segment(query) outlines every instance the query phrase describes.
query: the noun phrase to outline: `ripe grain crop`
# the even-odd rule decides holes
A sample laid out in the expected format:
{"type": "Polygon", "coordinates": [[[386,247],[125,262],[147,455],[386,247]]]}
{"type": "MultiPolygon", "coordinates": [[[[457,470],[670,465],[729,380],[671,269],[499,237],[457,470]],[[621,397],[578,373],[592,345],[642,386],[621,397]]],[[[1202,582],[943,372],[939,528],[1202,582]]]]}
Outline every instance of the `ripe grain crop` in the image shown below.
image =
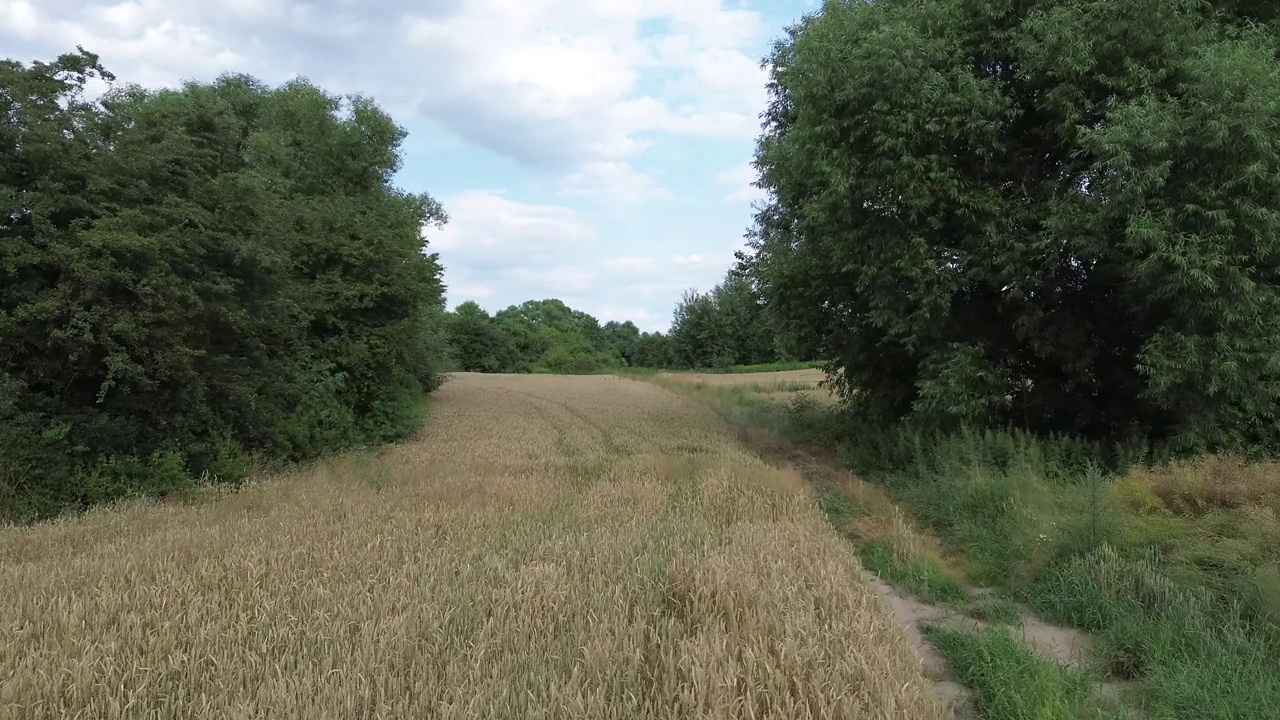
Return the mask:
{"type": "Polygon", "coordinates": [[[827,377],[824,371],[814,368],[807,369],[747,373],[686,372],[660,373],[654,377],[659,384],[703,400],[713,399],[718,396],[732,400],[761,400],[773,404],[793,405],[798,402],[827,407],[837,404],[839,397],[826,382],[827,377]]]}
{"type": "Polygon", "coordinates": [[[422,436],[374,456],[349,456],[188,503],[134,503],[38,526],[0,530],[0,718],[778,718],[934,718],[941,710],[900,627],[871,589],[851,547],[826,523],[798,473],[769,466],[746,449],[712,411],[655,385],[610,377],[458,376],[440,390],[422,436]]]}
{"type": "Polygon", "coordinates": [[[801,386],[818,388],[820,382],[827,377],[822,369],[808,368],[807,369],[753,373],[738,373],[684,372],[660,373],[659,377],[677,382],[702,384],[709,386],[733,386],[776,387],[780,388],[801,386]]]}

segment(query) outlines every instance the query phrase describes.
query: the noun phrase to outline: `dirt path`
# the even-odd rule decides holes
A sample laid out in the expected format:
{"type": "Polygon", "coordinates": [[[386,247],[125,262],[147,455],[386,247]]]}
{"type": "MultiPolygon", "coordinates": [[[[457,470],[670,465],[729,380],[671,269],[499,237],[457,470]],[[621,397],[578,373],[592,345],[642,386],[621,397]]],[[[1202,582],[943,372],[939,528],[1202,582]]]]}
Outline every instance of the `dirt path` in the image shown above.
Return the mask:
{"type": "MultiPolygon", "coordinates": [[[[989,627],[990,623],[970,617],[960,608],[923,602],[876,577],[871,586],[900,623],[935,693],[946,705],[949,716],[958,720],[976,720],[968,688],[960,683],[943,656],[925,637],[921,629],[926,623],[975,633],[989,627]]],[[[853,476],[835,457],[812,449],[801,449],[763,430],[746,430],[743,441],[779,467],[793,468],[815,486],[841,488],[842,492],[855,496],[868,512],[885,517],[901,512],[883,492],[853,476]]],[[[1036,653],[1063,666],[1084,671],[1089,671],[1092,657],[1092,637],[1080,630],[1044,622],[1023,611],[1010,630],[1036,653]]],[[[1116,698],[1124,694],[1129,686],[1123,681],[1109,680],[1094,687],[1100,697],[1116,698]]],[[[913,538],[917,542],[932,546],[932,552],[942,555],[941,547],[925,538],[913,538]]],[[[975,599],[990,593],[980,588],[967,588],[970,597],[975,599]]],[[[856,544],[860,539],[855,529],[850,539],[856,544]]]]}

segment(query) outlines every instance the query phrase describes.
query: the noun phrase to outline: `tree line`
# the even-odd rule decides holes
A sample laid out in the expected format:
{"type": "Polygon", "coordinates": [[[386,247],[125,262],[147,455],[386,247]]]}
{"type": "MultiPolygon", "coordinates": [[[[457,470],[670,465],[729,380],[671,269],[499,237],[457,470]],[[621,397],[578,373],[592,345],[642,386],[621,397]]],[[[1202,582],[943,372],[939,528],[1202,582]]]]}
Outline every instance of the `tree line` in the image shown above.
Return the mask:
{"type": "Polygon", "coordinates": [[[272,88],[241,74],[163,91],[116,83],[93,54],[80,50],[47,63],[0,62],[0,491],[0,518],[34,518],[119,497],[176,491],[208,479],[236,481],[253,467],[401,437],[418,427],[424,400],[450,367],[487,372],[593,372],[624,367],[703,368],[791,359],[827,361],[851,417],[939,429],[1016,426],[1031,432],[1111,440],[1134,439],[1180,451],[1280,452],[1280,28],[1275,3],[1076,0],[873,2],[830,0],[789,28],[765,59],[770,91],[754,159],[764,194],[737,265],[709,293],[686,292],[666,333],[640,332],[633,322],[604,323],[557,300],[530,301],[490,315],[473,302],[446,311],[441,266],[420,232],[447,219],[438,201],[393,187],[404,130],[367,98],[333,96],[302,80],[272,88]],[[88,87],[108,81],[106,94],[90,99],[88,87]]]}
{"type": "Polygon", "coordinates": [[[47,62],[0,61],[0,296],[0,519],[32,519],[125,496],[174,492],[208,480],[237,481],[255,464],[305,460],[336,449],[393,440],[418,428],[425,395],[440,383],[446,357],[442,274],[437,257],[425,251],[421,228],[445,222],[443,208],[428,195],[412,195],[391,186],[405,132],[364,97],[335,97],[302,80],[270,88],[243,74],[161,91],[117,83],[94,54],[81,50],[47,62]],[[111,83],[105,95],[88,97],[90,82],[111,83]]]}
{"type": "Polygon", "coordinates": [[[722,282],[706,292],[688,290],[676,306],[668,332],[643,332],[631,321],[611,321],[601,324],[595,316],[571,308],[558,299],[530,301],[489,314],[474,301],[466,301],[445,316],[445,333],[455,368],[471,372],[512,373],[540,372],[577,374],[613,371],[626,367],[660,369],[719,369],[735,366],[816,359],[811,348],[789,340],[790,335],[779,331],[749,277],[735,269],[728,272],[722,282]]]}
{"type": "Polygon", "coordinates": [[[425,396],[454,368],[486,372],[592,373],[630,366],[669,368],[772,361],[789,351],[770,345],[756,292],[735,275],[706,294],[687,294],[668,333],[642,332],[631,322],[604,323],[557,300],[532,301],[489,315],[473,302],[446,311],[441,265],[421,234],[448,221],[443,207],[429,195],[411,195],[393,186],[405,132],[368,98],[335,96],[301,79],[272,88],[245,74],[158,91],[118,82],[93,53],[80,49],[49,62],[0,61],[0,362],[0,520],[31,520],[120,498],[181,492],[207,482],[236,483],[255,468],[305,460],[340,449],[388,442],[413,432],[421,422],[425,396]],[[94,82],[107,85],[105,93],[90,97],[94,82]]]}

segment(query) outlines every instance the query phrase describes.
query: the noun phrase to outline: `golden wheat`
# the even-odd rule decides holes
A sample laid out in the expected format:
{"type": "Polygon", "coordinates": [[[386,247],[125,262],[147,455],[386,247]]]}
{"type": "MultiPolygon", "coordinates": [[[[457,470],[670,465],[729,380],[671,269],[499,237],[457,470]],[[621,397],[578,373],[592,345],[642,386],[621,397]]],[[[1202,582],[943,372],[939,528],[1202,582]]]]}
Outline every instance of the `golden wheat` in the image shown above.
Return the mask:
{"type": "Polygon", "coordinates": [[[653,385],[616,378],[462,376],[440,389],[423,436],[374,457],[350,456],[193,503],[131,504],[39,526],[0,530],[0,717],[9,718],[875,718],[933,718],[940,708],[901,629],[873,593],[847,544],[824,523],[796,473],[772,468],[745,450],[709,409],[653,385]]]}
{"type": "Polygon", "coordinates": [[[660,373],[658,377],[681,383],[698,383],[710,386],[761,385],[779,386],[784,385],[808,385],[816,388],[826,377],[824,370],[812,369],[750,373],[706,373],[686,372],[660,373]]]}
{"type": "Polygon", "coordinates": [[[822,405],[833,405],[840,399],[830,386],[825,383],[826,375],[821,369],[804,369],[800,370],[751,373],[696,373],[690,372],[660,373],[656,377],[660,384],[685,390],[720,391],[726,390],[747,393],[779,403],[789,403],[800,397],[822,405]]]}

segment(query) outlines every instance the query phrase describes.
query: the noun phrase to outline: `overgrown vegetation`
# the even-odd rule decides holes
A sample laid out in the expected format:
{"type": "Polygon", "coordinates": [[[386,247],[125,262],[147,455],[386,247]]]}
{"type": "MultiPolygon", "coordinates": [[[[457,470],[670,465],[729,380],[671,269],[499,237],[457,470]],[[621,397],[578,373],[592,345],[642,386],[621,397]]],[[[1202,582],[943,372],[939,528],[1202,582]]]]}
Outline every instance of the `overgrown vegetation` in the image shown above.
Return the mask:
{"type": "Polygon", "coordinates": [[[926,527],[962,558],[970,580],[1006,589],[1045,617],[1088,629],[1099,637],[1099,658],[1114,676],[1142,681],[1141,707],[1155,717],[1263,718],[1280,700],[1280,679],[1273,670],[1280,661],[1280,581],[1280,521],[1277,517],[1280,495],[1234,494],[1226,489],[1250,477],[1280,477],[1280,466],[1252,466],[1220,457],[1155,469],[1132,468],[1107,479],[1097,468],[1081,467],[1087,457],[1076,442],[1038,441],[1026,435],[990,432],[938,437],[903,433],[869,442],[872,432],[864,427],[843,443],[846,459],[885,486],[926,527]]]}
{"type": "Polygon", "coordinates": [[[202,481],[238,481],[255,462],[298,461],[340,448],[399,438],[418,427],[425,394],[438,385],[443,357],[441,268],[435,255],[425,253],[420,229],[446,220],[439,203],[392,188],[404,132],[370,100],[334,97],[301,80],[271,89],[248,76],[226,76],[211,84],[188,83],[178,90],[152,90],[116,83],[94,55],[84,50],[45,63],[0,63],[0,294],[0,520],[27,520],[126,496],[181,492],[202,481]],[[91,100],[86,87],[97,80],[112,83],[105,95],[91,100]]]}
{"type": "MultiPolygon", "coordinates": [[[[1095,637],[1096,666],[1105,678],[1137,684],[1125,703],[1151,717],[1266,718],[1280,697],[1280,561],[1280,465],[1211,454],[1195,460],[1150,465],[1120,451],[1069,439],[1042,439],[1020,431],[927,432],[903,427],[879,427],[852,421],[845,408],[817,403],[798,390],[789,403],[747,386],[686,382],[666,384],[708,401],[742,428],[762,428],[800,447],[827,449],[857,474],[887,492],[918,528],[939,539],[950,567],[969,584],[991,587],[1048,620],[1086,629],[1095,637]]],[[[952,589],[956,580],[874,494],[855,484],[837,485],[817,477],[824,489],[817,499],[833,523],[861,544],[864,566],[927,602],[949,602],[964,612],[992,622],[1010,622],[1009,600],[987,598],[985,607],[952,589]]],[[[1033,706],[1053,709],[1046,717],[1096,717],[1103,703],[1082,699],[1077,677],[1006,646],[1002,636],[960,637],[952,630],[943,649],[982,678],[975,691],[997,706],[1022,710],[998,710],[992,717],[1041,717],[1016,713],[1033,706]]]]}
{"type": "Polygon", "coordinates": [[[1038,656],[1004,628],[989,628],[975,634],[936,626],[927,628],[926,635],[940,650],[965,684],[974,690],[975,705],[984,720],[1100,720],[1104,717],[1091,695],[1088,677],[1038,656]]]}
{"type": "Polygon", "coordinates": [[[597,319],[586,313],[572,309],[559,300],[529,301],[503,310],[492,317],[473,301],[464,302],[446,316],[447,335],[456,366],[463,371],[477,372],[589,374],[621,368],[626,363],[618,344],[617,324],[602,327],[597,319]]]}
{"type": "MultiPolygon", "coordinates": [[[[825,448],[890,494],[922,528],[937,536],[966,580],[999,588],[1044,616],[1091,630],[1105,671],[1139,684],[1131,703],[1155,718],[1265,718],[1280,708],[1280,564],[1280,480],[1280,168],[1280,26],[1273,3],[1076,0],[925,0],[921,2],[831,0],[789,29],[767,58],[771,97],[755,162],[766,195],[739,264],[779,324],[829,358],[839,409],[804,400],[786,412],[765,397],[706,384],[698,393],[723,393],[726,413],[825,448]]],[[[1039,663],[1016,658],[1001,635],[938,638],[963,667],[991,717],[1078,717],[1092,714],[1074,683],[1039,663]]],[[[869,565],[927,595],[932,588],[873,542],[863,549],[869,565]]]]}

